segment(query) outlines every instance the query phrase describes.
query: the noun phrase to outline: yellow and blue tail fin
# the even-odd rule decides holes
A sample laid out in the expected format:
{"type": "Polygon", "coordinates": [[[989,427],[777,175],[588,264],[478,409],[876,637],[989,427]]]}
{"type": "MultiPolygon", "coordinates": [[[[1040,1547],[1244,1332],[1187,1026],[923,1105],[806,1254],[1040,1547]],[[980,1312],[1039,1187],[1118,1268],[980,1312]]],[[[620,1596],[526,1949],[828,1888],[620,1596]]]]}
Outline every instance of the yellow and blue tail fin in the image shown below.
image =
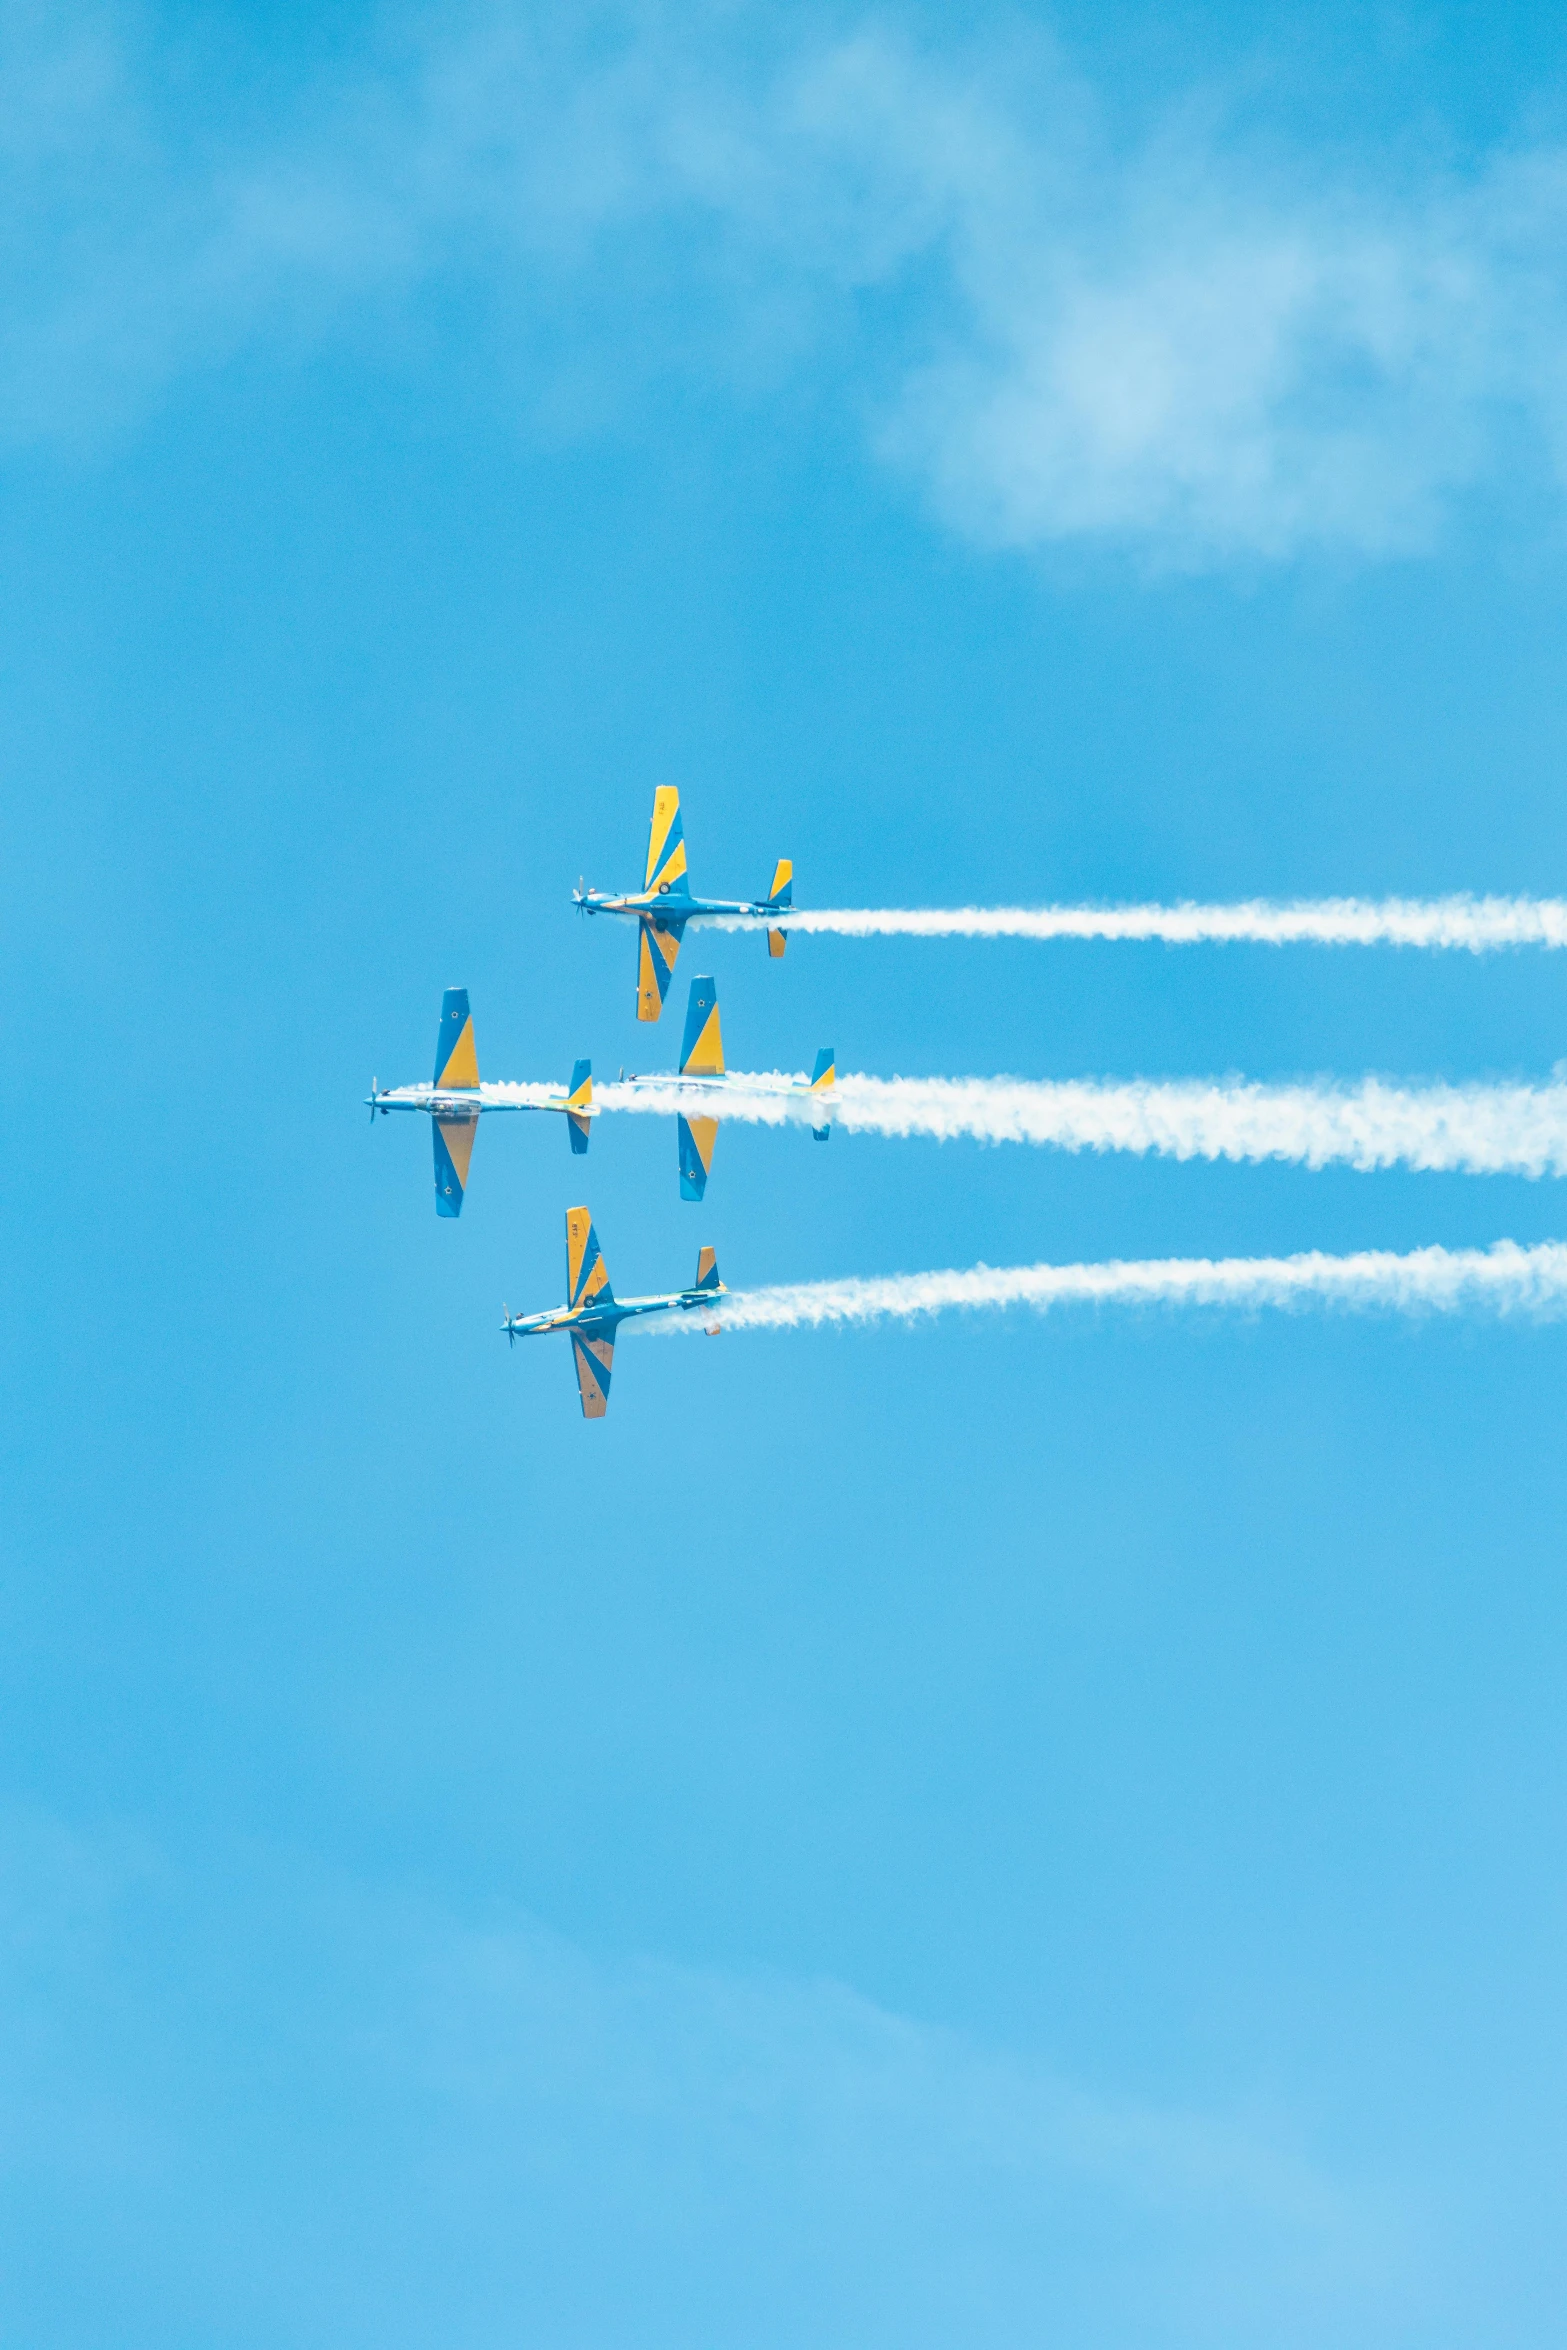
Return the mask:
{"type": "MultiPolygon", "coordinates": [[[[779,859],[776,864],[771,888],[765,903],[767,912],[781,912],[792,906],[792,860],[779,859]]],[[[787,943],[786,934],[782,929],[768,928],[769,956],[776,959],[784,955],[787,943]]]]}
{"type": "Polygon", "coordinates": [[[436,1050],[433,1083],[437,1088],[452,1090],[477,1090],[480,1084],[468,991],[464,988],[449,988],[444,993],[436,1050]]]}
{"type": "Polygon", "coordinates": [[[570,1308],[613,1305],[615,1301],[589,1209],[584,1206],[568,1210],[566,1218],[567,1255],[567,1303],[570,1308]]]}
{"type": "MultiPolygon", "coordinates": [[[[835,1085],[835,1057],[833,1048],[821,1048],[817,1054],[810,1085],[811,1093],[825,1096],[830,1094],[835,1085]]],[[[831,1122],[812,1129],[814,1138],[825,1141],[830,1139],[831,1122]]]]}
{"type": "Polygon", "coordinates": [[[591,1123],[588,1113],[592,1102],[591,1062],[583,1059],[574,1064],[566,1106],[566,1119],[571,1151],[575,1155],[585,1155],[589,1146],[591,1123]]]}
{"type": "Polygon", "coordinates": [[[715,1249],[709,1245],[700,1248],[696,1278],[690,1294],[716,1294],[722,1291],[723,1285],[719,1277],[715,1249]]]}

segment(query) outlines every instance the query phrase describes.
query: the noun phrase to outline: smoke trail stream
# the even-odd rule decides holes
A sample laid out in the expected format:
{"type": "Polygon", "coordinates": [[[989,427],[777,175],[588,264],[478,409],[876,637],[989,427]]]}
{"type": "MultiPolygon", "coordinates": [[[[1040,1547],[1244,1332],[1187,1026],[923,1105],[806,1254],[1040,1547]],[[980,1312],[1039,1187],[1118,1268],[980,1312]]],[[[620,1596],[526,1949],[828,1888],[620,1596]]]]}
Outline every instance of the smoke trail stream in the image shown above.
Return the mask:
{"type": "MultiPolygon", "coordinates": [[[[1505,1239],[1485,1250],[1429,1247],[1406,1254],[1372,1250],[1337,1257],[1316,1251],[1285,1257],[1119,1261],[968,1269],[797,1284],[728,1294],[714,1308],[725,1330],[782,1329],[917,1319],[945,1311],[1023,1307],[1039,1314],[1068,1305],[1262,1308],[1335,1307],[1346,1310],[1555,1318],[1567,1311],[1567,1243],[1549,1242],[1525,1248],[1505,1239]]],[[[662,1326],[670,1331],[699,1329],[706,1318],[669,1316],[662,1326]]]]}
{"type": "MultiPolygon", "coordinates": [[[[1365,1171],[1401,1165],[1417,1170],[1538,1176],[1567,1174],[1567,1083],[1402,1087],[1372,1078],[1349,1087],[1326,1083],[1273,1085],[1227,1080],[1037,1082],[1011,1079],[875,1078],[846,1072],[833,1090],[832,1123],[851,1133],[1028,1143],[1063,1149],[1151,1153],[1183,1159],[1284,1160],[1317,1169],[1334,1163],[1365,1171]]],[[[752,1124],[820,1123],[827,1110],[823,1096],[809,1096],[799,1075],[736,1072],[714,1090],[685,1087],[677,1078],[605,1083],[595,1089],[595,1110],[671,1117],[678,1109],[752,1124]]],[[[485,1090],[506,1098],[545,1097],[547,1087],[499,1086],[485,1090]]]]}
{"type": "MultiPolygon", "coordinates": [[[[1167,943],[1248,942],[1269,944],[1388,945],[1481,952],[1520,946],[1567,948],[1567,899],[1455,895],[1431,900],[1338,898],[1318,900],[1095,906],[791,909],[781,924],[788,932],[862,937],[881,936],[1162,941],[1167,943]]],[[[698,917],[714,928],[742,930],[769,926],[750,916],[698,917]]]]}

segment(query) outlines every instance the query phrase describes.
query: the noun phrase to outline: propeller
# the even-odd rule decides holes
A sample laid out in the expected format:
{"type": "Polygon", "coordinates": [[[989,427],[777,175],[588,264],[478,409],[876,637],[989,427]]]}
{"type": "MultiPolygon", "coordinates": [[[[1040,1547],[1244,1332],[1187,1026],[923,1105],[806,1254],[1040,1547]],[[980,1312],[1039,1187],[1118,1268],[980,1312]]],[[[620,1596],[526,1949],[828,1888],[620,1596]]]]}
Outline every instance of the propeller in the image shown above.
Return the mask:
{"type": "Polygon", "coordinates": [[[372,1094],[369,1101],[370,1121],[373,1127],[379,1093],[378,1078],[372,1078],[372,1094]]]}
{"type": "Polygon", "coordinates": [[[513,1324],[508,1305],[503,1304],[503,1326],[508,1339],[509,1348],[514,1347],[516,1333],[513,1324]]]}
{"type": "Polygon", "coordinates": [[[577,911],[580,917],[586,913],[586,904],[585,877],[579,874],[579,879],[575,895],[577,911]]]}

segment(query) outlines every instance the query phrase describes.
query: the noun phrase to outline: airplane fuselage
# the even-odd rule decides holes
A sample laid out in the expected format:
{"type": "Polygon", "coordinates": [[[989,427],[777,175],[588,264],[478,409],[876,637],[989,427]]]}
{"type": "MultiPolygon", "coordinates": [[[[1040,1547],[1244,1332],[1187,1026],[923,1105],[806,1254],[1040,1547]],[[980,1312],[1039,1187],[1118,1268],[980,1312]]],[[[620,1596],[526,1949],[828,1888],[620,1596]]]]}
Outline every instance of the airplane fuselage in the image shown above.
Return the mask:
{"type": "MultiPolygon", "coordinates": [[[[565,1090],[547,1100],[534,1102],[507,1098],[509,1089],[499,1084],[482,1084],[476,1089],[454,1089],[425,1084],[377,1090],[366,1102],[384,1114],[394,1110],[419,1111],[444,1119],[471,1119],[485,1112],[565,1109],[567,1097],[565,1090]]],[[[584,1106],[579,1115],[593,1116],[592,1106],[584,1106]]]]}
{"type": "Polygon", "coordinates": [[[687,1096],[707,1096],[720,1103],[725,1093],[793,1099],[809,1105],[811,1116],[830,1121],[836,1107],[830,1094],[818,1093],[809,1082],[794,1078],[784,1078],[735,1070],[718,1073],[685,1073],[678,1071],[642,1073],[628,1072],[618,1082],[628,1087],[677,1098],[682,1103],[687,1096]]]}
{"type": "Polygon", "coordinates": [[[509,1335],[526,1336],[574,1330],[585,1336],[614,1329],[624,1320],[671,1310],[687,1311],[715,1305],[715,1293],[694,1291],[643,1298],[616,1299],[612,1305],[553,1309],[525,1317],[510,1318],[503,1326],[509,1335]]]}
{"type": "Polygon", "coordinates": [[[736,916],[771,922],[775,927],[786,921],[786,915],[765,901],[722,901],[685,895],[671,888],[641,893],[622,895],[591,890],[573,892],[574,901],[581,911],[591,914],[604,913],[637,917],[671,925],[705,917],[736,916]]]}

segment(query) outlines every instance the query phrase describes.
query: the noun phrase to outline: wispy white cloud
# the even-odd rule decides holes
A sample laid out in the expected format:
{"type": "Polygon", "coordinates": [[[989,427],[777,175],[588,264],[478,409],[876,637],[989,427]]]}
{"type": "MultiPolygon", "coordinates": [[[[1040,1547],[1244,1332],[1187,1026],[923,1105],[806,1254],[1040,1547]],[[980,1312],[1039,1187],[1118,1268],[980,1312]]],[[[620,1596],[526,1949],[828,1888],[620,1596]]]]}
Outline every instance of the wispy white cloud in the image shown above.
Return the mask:
{"type": "Polygon", "coordinates": [[[837,32],[744,9],[550,11],[492,4],[388,18],[380,35],[256,119],[241,116],[214,56],[186,48],[174,74],[136,16],[20,10],[9,21],[0,189],[13,229],[2,283],[11,357],[0,379],[0,426],[14,438],[87,425],[247,341],[366,335],[378,349],[433,290],[476,307],[505,346],[513,395],[582,421],[667,368],[723,373],[754,391],[800,365],[864,417],[873,448],[916,479],[955,528],[994,543],[1106,542],[1170,564],[1283,559],[1317,547],[1375,555],[1427,545],[1454,494],[1520,459],[1554,472],[1567,445],[1567,148],[1517,145],[1459,171],[1292,155],[1227,130],[1222,108],[1186,109],[1137,139],[1107,128],[1088,86],[1042,41],[944,37],[882,16],[837,32]]]}
{"type": "Polygon", "coordinates": [[[1011,2343],[1052,2331],[1110,2346],[1376,2343],[1418,2295],[1419,2193],[1317,2160],[1276,2093],[1215,2108],[1073,2083],[1037,2054],[895,2012],[834,1980],[592,1952],[522,1916],[474,1920],[256,1848],[209,1856],[201,1875],[16,1814],[0,1821],[0,2111],[11,2186],[0,2219],[10,2313],[25,2330],[76,2306],[45,2278],[30,2303],[31,2245],[93,2241],[87,2294],[115,2339],[158,2340],[174,2305],[192,2330],[211,2334],[241,2300],[257,2338],[386,2344],[545,2339],[596,2345],[731,2340],[760,2345],[1011,2343]],[[112,2179],[115,2225],[103,2224],[104,2176],[112,2179]]]}

